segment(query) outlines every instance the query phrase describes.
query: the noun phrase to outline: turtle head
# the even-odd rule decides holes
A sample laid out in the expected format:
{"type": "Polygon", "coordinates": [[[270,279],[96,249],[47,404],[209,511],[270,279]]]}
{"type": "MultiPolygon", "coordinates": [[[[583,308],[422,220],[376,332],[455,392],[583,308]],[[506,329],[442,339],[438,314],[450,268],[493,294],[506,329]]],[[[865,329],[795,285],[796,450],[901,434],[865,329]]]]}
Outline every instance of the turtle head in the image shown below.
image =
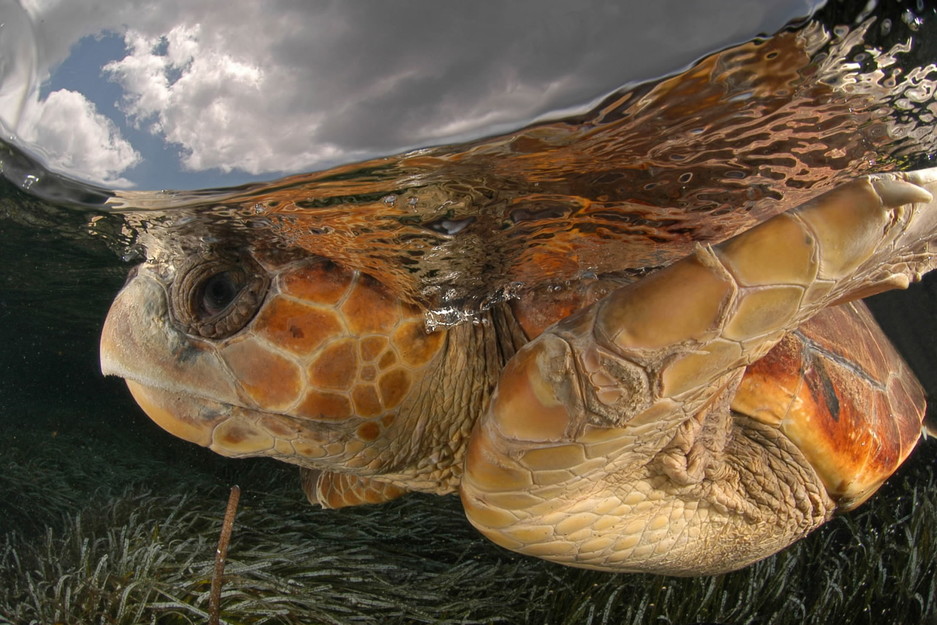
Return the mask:
{"type": "Polygon", "coordinates": [[[137,402],[154,421],[171,433],[229,456],[271,456],[315,468],[372,466],[382,445],[375,444],[394,424],[400,410],[441,349],[444,333],[426,333],[421,309],[403,303],[376,280],[318,257],[271,260],[246,252],[197,254],[174,266],[149,262],[136,268],[113,303],[104,326],[101,341],[102,372],[124,378],[137,402]]]}

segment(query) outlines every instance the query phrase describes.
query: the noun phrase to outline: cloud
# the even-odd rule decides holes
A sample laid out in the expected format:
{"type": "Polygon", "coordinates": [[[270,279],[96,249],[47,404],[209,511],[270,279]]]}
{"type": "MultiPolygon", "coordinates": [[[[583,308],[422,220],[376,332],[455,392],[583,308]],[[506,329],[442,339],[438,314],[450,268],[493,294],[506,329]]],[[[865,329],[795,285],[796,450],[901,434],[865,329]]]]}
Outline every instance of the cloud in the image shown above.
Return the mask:
{"type": "Polygon", "coordinates": [[[133,186],[131,182],[120,175],[129,168],[140,162],[140,156],[122,136],[115,124],[109,119],[96,111],[93,103],[77,92],[63,89],[52,92],[42,101],[35,100],[28,103],[18,128],[21,138],[38,147],[48,161],[54,163],[58,169],[79,175],[89,181],[115,187],[133,186]]]}
{"type": "Polygon", "coordinates": [[[47,70],[63,60],[78,39],[104,31],[117,32],[126,42],[126,55],[108,64],[104,72],[124,90],[120,105],[129,123],[154,134],[180,154],[186,169],[241,170],[252,174],[302,171],[413,148],[482,136],[524,125],[532,119],[589,103],[628,82],[647,79],[680,69],[711,50],[780,28],[788,19],[808,13],[813,0],[705,0],[690,4],[684,1],[516,0],[509,2],[464,2],[360,0],[353,2],[286,0],[239,2],[228,0],[23,0],[35,23],[47,70]]]}
{"type": "MultiPolygon", "coordinates": [[[[199,24],[176,26],[163,36],[153,37],[131,29],[125,36],[130,53],[122,59],[107,64],[103,70],[124,89],[122,109],[135,124],[163,137],[166,142],[180,146],[184,165],[189,169],[198,170],[216,167],[226,172],[236,168],[253,173],[271,170],[268,158],[266,166],[262,161],[272,150],[264,149],[273,140],[278,143],[275,131],[265,136],[262,129],[269,121],[265,108],[265,71],[254,63],[236,58],[232,53],[204,45],[199,24]]],[[[300,155],[300,162],[313,160],[310,155],[300,155]]],[[[296,111],[291,116],[293,122],[304,113],[296,111]]],[[[273,169],[283,169],[281,161],[273,169]]]]}

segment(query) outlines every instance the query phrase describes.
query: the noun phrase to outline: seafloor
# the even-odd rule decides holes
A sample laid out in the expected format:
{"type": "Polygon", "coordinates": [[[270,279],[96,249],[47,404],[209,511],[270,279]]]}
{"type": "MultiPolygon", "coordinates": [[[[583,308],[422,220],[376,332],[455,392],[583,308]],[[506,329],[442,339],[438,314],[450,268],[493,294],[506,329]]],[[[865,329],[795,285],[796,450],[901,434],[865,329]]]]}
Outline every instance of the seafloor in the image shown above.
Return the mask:
{"type": "Polygon", "coordinates": [[[484,541],[464,520],[456,497],[411,496],[383,506],[335,511],[316,510],[305,504],[293,469],[265,461],[226,461],[172,440],[144,421],[127,402],[108,399],[107,416],[89,406],[44,411],[40,402],[20,409],[21,424],[7,424],[2,431],[0,575],[0,623],[205,623],[215,547],[230,483],[239,483],[243,490],[224,582],[222,619],[229,623],[701,623],[937,623],[937,483],[932,466],[935,441],[925,443],[912,461],[866,506],[835,521],[792,548],[740,572],[714,577],[683,579],[641,575],[615,575],[575,570],[511,554],[484,541]],[[121,415],[126,428],[112,426],[121,415]]]}

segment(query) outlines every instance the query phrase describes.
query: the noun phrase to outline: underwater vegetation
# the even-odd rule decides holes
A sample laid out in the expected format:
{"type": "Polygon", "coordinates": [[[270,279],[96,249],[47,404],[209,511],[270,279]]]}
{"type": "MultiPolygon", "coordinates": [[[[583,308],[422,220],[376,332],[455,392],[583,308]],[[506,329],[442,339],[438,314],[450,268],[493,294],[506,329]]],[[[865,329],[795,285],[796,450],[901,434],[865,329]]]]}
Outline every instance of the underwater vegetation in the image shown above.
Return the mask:
{"type": "Polygon", "coordinates": [[[40,437],[40,428],[6,429],[4,447],[21,457],[4,456],[0,474],[0,530],[0,623],[192,624],[207,622],[214,556],[230,483],[238,480],[243,491],[228,555],[221,598],[221,622],[271,624],[418,623],[669,623],[680,625],[699,623],[937,623],[937,480],[930,460],[937,442],[925,441],[910,462],[863,508],[835,520],[792,548],[741,571],[715,577],[675,578],[647,575],[618,575],[571,569],[509,553],[487,542],[467,524],[457,498],[414,495],[380,506],[329,511],[313,508],[304,501],[294,469],[265,461],[230,462],[180,443],[174,463],[158,457],[146,445],[122,433],[64,428],[53,440],[40,437]],[[90,453],[55,454],[55,447],[74,450],[80,436],[90,453]],[[41,462],[21,462],[42,447],[41,462]]]}

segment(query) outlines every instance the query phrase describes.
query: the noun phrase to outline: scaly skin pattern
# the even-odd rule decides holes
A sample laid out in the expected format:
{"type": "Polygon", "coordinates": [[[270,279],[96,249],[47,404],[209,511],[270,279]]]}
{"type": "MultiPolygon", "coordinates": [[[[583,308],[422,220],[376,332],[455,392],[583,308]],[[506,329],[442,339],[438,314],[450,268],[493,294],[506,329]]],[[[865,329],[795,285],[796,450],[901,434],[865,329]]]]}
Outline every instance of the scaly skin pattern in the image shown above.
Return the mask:
{"type": "MultiPolygon", "coordinates": [[[[817,467],[810,463],[830,447],[824,436],[817,451],[810,420],[824,415],[808,413],[782,428],[772,419],[731,410],[731,402],[746,367],[762,358],[783,337],[829,305],[906,284],[932,267],[937,207],[925,186],[937,187],[935,171],[860,179],[712,248],[699,248],[697,253],[614,293],[554,326],[522,349],[506,367],[488,410],[472,436],[460,493],[471,523],[497,543],[520,552],[576,566],[618,571],[644,571],[679,575],[716,573],[738,568],[781,549],[826,521],[838,507],[834,496],[851,503],[868,495],[868,477],[850,489],[853,473],[879,470],[878,465],[817,467]]],[[[917,386],[892,384],[886,400],[920,431],[924,400],[917,386]]],[[[888,445],[908,448],[908,441],[888,441],[888,445]]]]}
{"type": "Polygon", "coordinates": [[[937,170],[858,179],[713,248],[701,247],[691,256],[624,287],[614,278],[551,300],[543,294],[492,307],[475,322],[426,333],[422,309],[406,304],[376,279],[317,257],[274,257],[246,251],[194,257],[174,266],[142,265],[117,297],[101,334],[102,369],[124,378],[143,411],[169,432],[229,456],[269,456],[302,466],[303,488],[311,501],[329,508],[382,502],[412,490],[434,493],[460,491],[468,517],[487,537],[508,548],[569,565],[617,571],[648,571],[681,575],[715,573],[742,567],[797,540],[841,510],[861,503],[905,459],[919,437],[924,407],[922,390],[862,306],[849,300],[910,283],[935,264],[932,243],[937,227],[937,170]]]}

